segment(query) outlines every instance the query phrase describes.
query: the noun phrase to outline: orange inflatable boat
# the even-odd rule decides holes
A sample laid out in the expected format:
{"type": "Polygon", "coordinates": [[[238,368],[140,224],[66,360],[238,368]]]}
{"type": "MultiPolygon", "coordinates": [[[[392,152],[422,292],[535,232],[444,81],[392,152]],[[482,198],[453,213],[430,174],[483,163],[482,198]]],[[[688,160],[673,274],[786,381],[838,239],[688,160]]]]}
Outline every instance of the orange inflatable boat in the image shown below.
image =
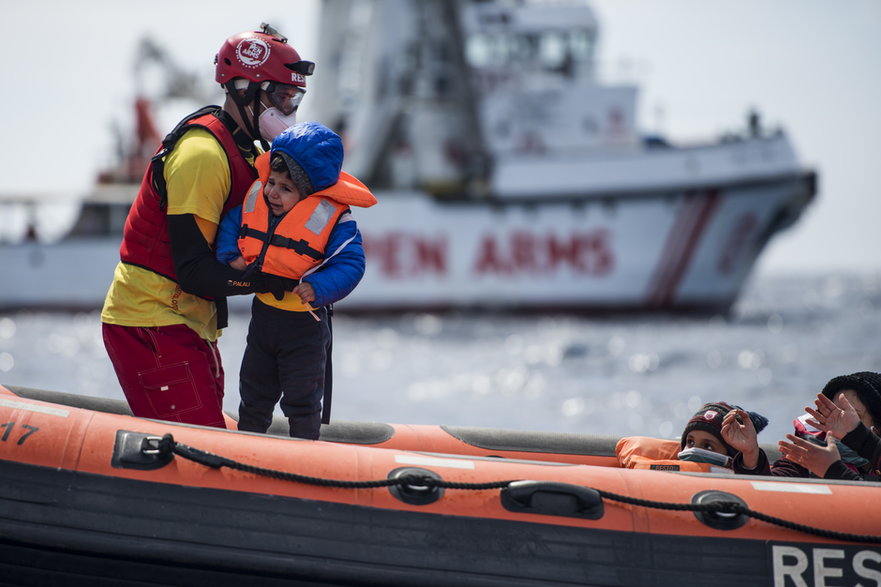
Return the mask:
{"type": "Polygon", "coordinates": [[[0,387],[0,555],[5,581],[21,585],[506,585],[780,585],[881,585],[881,487],[872,483],[742,476],[717,473],[621,468],[615,453],[616,438],[428,426],[343,423],[323,427],[321,442],[184,425],[131,417],[124,402],[12,386],[0,387]]]}

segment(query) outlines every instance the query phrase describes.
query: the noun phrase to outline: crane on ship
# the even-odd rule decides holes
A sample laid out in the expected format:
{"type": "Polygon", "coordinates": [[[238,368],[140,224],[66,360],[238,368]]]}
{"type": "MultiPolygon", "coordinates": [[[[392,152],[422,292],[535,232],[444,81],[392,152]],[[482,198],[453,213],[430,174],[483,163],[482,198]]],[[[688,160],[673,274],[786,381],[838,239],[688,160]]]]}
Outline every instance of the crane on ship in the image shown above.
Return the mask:
{"type": "Polygon", "coordinates": [[[115,164],[99,172],[98,184],[127,183],[139,183],[151,158],[162,139],[156,120],[157,110],[165,105],[183,100],[203,104],[216,100],[216,96],[203,86],[197,76],[181,67],[162,46],[149,36],[144,36],[140,40],[135,53],[133,70],[135,94],[133,101],[133,127],[125,130],[116,122],[113,129],[116,139],[115,164]]]}
{"type": "Polygon", "coordinates": [[[70,237],[93,237],[121,234],[130,207],[149,162],[162,140],[161,128],[180,119],[200,106],[217,102],[216,88],[201,85],[198,77],[178,64],[162,45],[147,35],[140,39],[135,51],[132,70],[134,81],[134,97],[132,101],[132,113],[128,123],[124,125],[115,120],[112,124],[115,146],[111,164],[98,171],[93,189],[80,203],[80,212],[69,232],[70,237]]]}

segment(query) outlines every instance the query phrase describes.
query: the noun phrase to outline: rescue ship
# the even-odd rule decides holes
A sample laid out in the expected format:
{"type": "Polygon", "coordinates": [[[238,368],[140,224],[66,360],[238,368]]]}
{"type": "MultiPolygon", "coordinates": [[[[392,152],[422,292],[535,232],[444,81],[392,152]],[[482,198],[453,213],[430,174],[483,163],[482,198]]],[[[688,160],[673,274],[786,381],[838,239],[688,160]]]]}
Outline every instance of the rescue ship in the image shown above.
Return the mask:
{"type": "MultiPolygon", "coordinates": [[[[757,114],[751,114],[743,128],[699,144],[683,144],[641,131],[636,120],[638,87],[629,83],[604,84],[596,64],[599,25],[589,5],[581,0],[537,0],[510,1],[323,0],[315,74],[308,91],[308,116],[339,131],[346,143],[345,170],[364,181],[378,197],[379,205],[356,214],[366,247],[369,269],[358,289],[336,306],[341,312],[476,309],[726,313],[736,301],[759,255],[775,235],[795,223],[816,194],[816,171],[803,167],[785,130],[765,127],[757,114]]],[[[38,243],[0,247],[3,266],[13,268],[17,279],[0,284],[0,306],[100,306],[113,271],[122,225],[144,168],[159,139],[146,102],[137,102],[136,142],[117,171],[102,178],[69,238],[54,244],[38,243]],[[84,278],[81,260],[86,258],[93,277],[84,278]]],[[[232,307],[247,308],[247,300],[232,300],[232,307]]]]}
{"type": "Polygon", "coordinates": [[[614,438],[483,429],[345,422],[324,426],[321,440],[309,441],[189,425],[131,417],[125,402],[12,386],[0,386],[0,475],[0,557],[7,579],[17,584],[332,585],[721,585],[823,585],[833,576],[842,584],[877,584],[881,578],[881,520],[873,483],[746,476],[707,471],[628,469],[620,465],[614,438]]]}

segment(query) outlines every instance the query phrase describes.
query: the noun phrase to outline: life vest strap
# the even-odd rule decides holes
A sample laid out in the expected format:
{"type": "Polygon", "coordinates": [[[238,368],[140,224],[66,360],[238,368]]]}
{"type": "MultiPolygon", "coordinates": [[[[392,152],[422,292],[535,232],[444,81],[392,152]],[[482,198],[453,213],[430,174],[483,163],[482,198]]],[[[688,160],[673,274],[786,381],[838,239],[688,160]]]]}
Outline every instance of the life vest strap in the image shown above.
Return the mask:
{"type": "MultiPolygon", "coordinates": [[[[296,240],[280,235],[272,235],[269,240],[270,245],[294,250],[298,254],[306,256],[319,261],[324,258],[323,252],[310,247],[307,241],[302,239],[296,240]]],[[[255,229],[247,225],[243,225],[240,230],[240,236],[244,237],[248,236],[266,242],[267,234],[263,231],[255,229]]]]}
{"type": "MultiPolygon", "coordinates": [[[[167,187],[164,172],[165,157],[169,154],[185,132],[193,128],[206,127],[198,124],[190,125],[191,121],[206,115],[212,114],[222,121],[221,114],[222,108],[213,104],[202,108],[183,119],[162,139],[161,148],[151,157],[151,183],[154,190],[159,196],[160,209],[164,210],[167,205],[167,187]]],[[[234,130],[227,125],[231,133],[234,130]]],[[[213,131],[208,131],[216,135],[213,131]]]]}
{"type": "Polygon", "coordinates": [[[308,242],[302,239],[296,240],[279,235],[273,235],[270,241],[270,245],[292,249],[298,254],[308,256],[316,260],[323,260],[323,253],[309,246],[308,242]]]}

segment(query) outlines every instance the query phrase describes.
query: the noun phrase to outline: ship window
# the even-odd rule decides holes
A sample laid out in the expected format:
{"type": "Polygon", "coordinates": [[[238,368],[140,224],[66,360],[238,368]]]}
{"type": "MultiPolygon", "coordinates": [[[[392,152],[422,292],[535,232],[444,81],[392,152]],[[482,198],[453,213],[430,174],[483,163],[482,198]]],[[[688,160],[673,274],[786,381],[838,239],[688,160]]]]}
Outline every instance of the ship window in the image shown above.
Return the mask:
{"type": "Polygon", "coordinates": [[[542,36],[540,46],[540,53],[539,62],[546,68],[554,68],[558,67],[571,57],[569,57],[569,49],[564,35],[557,33],[550,33],[542,36]]]}
{"type": "Polygon", "coordinates": [[[571,53],[576,60],[590,61],[593,59],[594,45],[594,37],[592,31],[586,30],[573,30],[568,33],[567,44],[571,53]]]}
{"type": "Polygon", "coordinates": [[[492,54],[491,39],[489,35],[475,34],[470,37],[466,45],[466,59],[470,66],[477,68],[482,68],[488,66],[492,61],[492,54]]]}
{"type": "Polygon", "coordinates": [[[469,65],[478,69],[488,67],[505,67],[516,65],[527,68],[554,71],[563,71],[571,64],[590,62],[593,56],[593,31],[578,29],[566,31],[548,31],[540,33],[513,33],[507,32],[479,33],[470,36],[466,46],[466,55],[469,65]]]}

